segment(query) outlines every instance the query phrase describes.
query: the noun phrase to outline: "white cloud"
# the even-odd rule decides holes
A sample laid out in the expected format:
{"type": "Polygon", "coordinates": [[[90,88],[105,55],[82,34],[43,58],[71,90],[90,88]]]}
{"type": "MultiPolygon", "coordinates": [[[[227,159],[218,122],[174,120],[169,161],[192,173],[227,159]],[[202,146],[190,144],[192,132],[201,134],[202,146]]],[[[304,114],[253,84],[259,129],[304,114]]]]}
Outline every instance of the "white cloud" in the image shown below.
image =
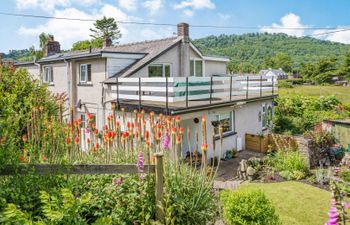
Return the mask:
{"type": "MultiPolygon", "coordinates": [[[[350,44],[350,31],[350,27],[338,27],[338,30],[336,31],[340,31],[341,32],[336,32],[324,35],[325,39],[330,41],[337,42],[341,43],[350,44]],[[341,31],[345,29],[349,29],[349,30],[341,31]]],[[[318,33],[324,33],[328,31],[322,30],[324,31],[317,32],[318,33]]],[[[332,32],[335,31],[337,30],[329,30],[328,32],[332,32]]],[[[320,35],[319,37],[321,37],[320,35]]]]}
{"type": "Polygon", "coordinates": [[[213,9],[215,8],[215,4],[210,0],[184,0],[174,6],[175,9],[183,9],[187,8],[198,9],[205,9],[205,8],[209,9],[213,9]]]}
{"type": "Polygon", "coordinates": [[[149,14],[152,15],[156,14],[162,7],[163,5],[163,0],[148,0],[143,3],[143,7],[147,9],[148,11],[149,9],[149,14]]]}
{"type": "Polygon", "coordinates": [[[137,7],[137,1],[135,0],[118,0],[118,3],[120,7],[125,9],[129,11],[135,11],[137,7]]]}
{"type": "Polygon", "coordinates": [[[191,17],[192,17],[194,13],[193,10],[188,9],[184,9],[186,10],[183,10],[183,12],[186,16],[191,17]]]}
{"type": "Polygon", "coordinates": [[[75,3],[82,5],[92,5],[100,1],[98,0],[16,0],[16,7],[21,10],[28,9],[35,9],[39,8],[46,11],[52,11],[57,7],[68,7],[75,3]]]}
{"type": "Polygon", "coordinates": [[[301,20],[300,17],[292,13],[289,13],[281,18],[280,23],[280,24],[273,23],[271,26],[266,27],[266,26],[261,28],[261,32],[276,33],[284,33],[289,35],[294,36],[300,37],[304,35],[305,29],[303,29],[308,27],[309,26],[301,24],[301,20]],[[285,29],[287,28],[298,28],[296,29],[285,29]]]}
{"type": "MultiPolygon", "coordinates": [[[[91,39],[90,35],[91,33],[89,29],[93,27],[93,22],[60,20],[50,19],[46,23],[33,27],[21,26],[18,32],[18,34],[38,37],[41,32],[49,33],[54,35],[55,39],[61,43],[61,49],[70,49],[74,42],[82,40],[91,39]]],[[[67,8],[63,10],[54,10],[51,16],[58,17],[77,18],[94,20],[102,18],[103,16],[116,18],[116,20],[131,21],[143,21],[139,18],[130,16],[118,8],[108,4],[106,4],[92,13],[87,13],[74,8],[67,8]]],[[[131,42],[162,38],[171,36],[174,31],[174,27],[160,27],[149,29],[151,28],[140,25],[130,25],[118,24],[122,34],[122,38],[120,39],[120,43],[127,43],[131,42]]]]}
{"type": "Polygon", "coordinates": [[[215,4],[210,0],[184,0],[179,3],[174,5],[174,9],[182,9],[184,14],[189,17],[193,16],[194,12],[194,10],[205,9],[213,9],[215,8],[215,4]]]}

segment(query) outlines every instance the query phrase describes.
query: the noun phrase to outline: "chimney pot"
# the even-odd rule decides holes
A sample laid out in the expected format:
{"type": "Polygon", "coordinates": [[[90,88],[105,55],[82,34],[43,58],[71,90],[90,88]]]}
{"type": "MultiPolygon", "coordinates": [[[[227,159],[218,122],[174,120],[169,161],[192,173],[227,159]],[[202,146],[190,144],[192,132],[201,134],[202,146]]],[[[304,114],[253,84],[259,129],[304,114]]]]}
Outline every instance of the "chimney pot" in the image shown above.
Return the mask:
{"type": "Polygon", "coordinates": [[[177,33],[179,37],[184,37],[189,38],[189,24],[185,23],[181,23],[177,24],[177,33]]]}
{"type": "Polygon", "coordinates": [[[104,39],[103,42],[103,48],[109,47],[112,46],[112,40],[108,37],[104,39]]]}
{"type": "Polygon", "coordinates": [[[44,57],[50,56],[55,54],[60,53],[60,44],[59,42],[54,40],[54,36],[53,35],[49,35],[49,37],[44,47],[44,57]]]}

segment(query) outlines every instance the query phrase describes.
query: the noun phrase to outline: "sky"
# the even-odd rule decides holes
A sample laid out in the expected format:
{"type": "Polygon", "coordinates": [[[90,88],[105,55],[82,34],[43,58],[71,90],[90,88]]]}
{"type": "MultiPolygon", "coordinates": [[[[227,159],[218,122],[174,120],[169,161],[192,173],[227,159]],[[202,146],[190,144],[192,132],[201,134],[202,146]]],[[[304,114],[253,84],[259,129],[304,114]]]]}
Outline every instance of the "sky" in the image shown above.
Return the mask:
{"type": "MultiPolygon", "coordinates": [[[[206,25],[256,27],[252,29],[234,29],[190,27],[190,35],[192,39],[213,35],[226,34],[240,34],[250,32],[282,32],[294,36],[312,35],[327,32],[327,30],[309,30],[309,28],[335,28],[343,29],[350,28],[350,0],[309,0],[305,1],[301,0],[0,0],[0,12],[41,15],[59,17],[90,19],[96,20],[104,16],[112,17],[120,21],[129,21],[176,24],[180,22],[186,22],[192,25],[206,25]],[[297,30],[285,30],[286,27],[300,28],[297,30]]],[[[38,37],[41,32],[53,34],[56,40],[60,42],[62,49],[70,49],[73,43],[80,40],[90,39],[90,30],[93,26],[93,22],[73,21],[37,18],[15,17],[0,15],[0,52],[7,52],[12,49],[24,49],[34,45],[37,49],[39,44],[38,37]]],[[[126,43],[167,37],[175,35],[176,26],[162,26],[119,24],[122,35],[119,43],[126,43]]],[[[317,38],[350,44],[350,29],[349,31],[317,36],[317,38]]]]}

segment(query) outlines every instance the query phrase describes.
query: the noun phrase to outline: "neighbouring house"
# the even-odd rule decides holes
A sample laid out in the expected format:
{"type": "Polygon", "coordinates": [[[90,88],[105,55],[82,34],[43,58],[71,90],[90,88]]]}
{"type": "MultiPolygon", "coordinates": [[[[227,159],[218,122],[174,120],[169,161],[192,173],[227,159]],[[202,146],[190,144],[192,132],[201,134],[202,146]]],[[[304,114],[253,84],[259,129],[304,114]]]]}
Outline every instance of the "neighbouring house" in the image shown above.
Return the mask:
{"type": "MultiPolygon", "coordinates": [[[[191,132],[191,138],[189,142],[185,141],[182,149],[185,156],[187,149],[201,148],[196,145],[195,136],[196,132],[201,132],[201,119],[203,115],[207,117],[208,125],[207,142],[209,146],[208,156],[213,157],[212,147],[214,142],[219,147],[218,128],[220,124],[224,128],[223,153],[234,148],[240,150],[245,149],[245,133],[260,134],[268,132],[271,125],[273,110],[273,102],[275,95],[275,83],[269,76],[226,76],[226,65],[229,60],[227,57],[209,56],[204,55],[191,41],[189,35],[189,25],[181,22],[177,27],[177,36],[163,39],[112,46],[109,41],[105,41],[103,48],[82,51],[60,52],[59,43],[52,38],[47,43],[45,47],[45,57],[35,63],[37,70],[32,72],[55,93],[60,92],[66,92],[69,99],[69,105],[74,111],[73,116],[86,122],[86,113],[95,115],[97,127],[102,128],[106,121],[107,116],[112,113],[112,106],[116,106],[119,117],[120,109],[125,108],[127,112],[136,109],[144,109],[147,114],[152,111],[169,115],[181,115],[183,127],[189,127],[191,132]]],[[[17,64],[17,66],[29,68],[33,64],[17,64]]],[[[132,119],[132,113],[127,113],[128,118],[132,119]]],[[[200,134],[198,143],[202,143],[200,134]]],[[[215,154],[219,156],[219,149],[215,154]]]]}
{"type": "Polygon", "coordinates": [[[259,75],[261,75],[269,77],[273,77],[278,80],[281,80],[288,79],[288,74],[284,72],[282,68],[276,69],[268,68],[270,69],[261,70],[259,73],[259,75]]]}

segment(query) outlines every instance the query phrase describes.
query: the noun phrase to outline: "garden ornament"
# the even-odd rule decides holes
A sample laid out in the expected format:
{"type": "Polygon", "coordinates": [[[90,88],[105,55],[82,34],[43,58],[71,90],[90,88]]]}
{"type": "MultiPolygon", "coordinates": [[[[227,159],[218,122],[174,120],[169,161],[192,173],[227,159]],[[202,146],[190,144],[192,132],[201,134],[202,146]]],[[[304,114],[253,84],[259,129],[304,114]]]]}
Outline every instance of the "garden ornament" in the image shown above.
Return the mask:
{"type": "Polygon", "coordinates": [[[239,164],[238,170],[237,171],[239,179],[246,180],[247,180],[247,168],[248,168],[247,164],[247,160],[243,159],[239,164]]]}

